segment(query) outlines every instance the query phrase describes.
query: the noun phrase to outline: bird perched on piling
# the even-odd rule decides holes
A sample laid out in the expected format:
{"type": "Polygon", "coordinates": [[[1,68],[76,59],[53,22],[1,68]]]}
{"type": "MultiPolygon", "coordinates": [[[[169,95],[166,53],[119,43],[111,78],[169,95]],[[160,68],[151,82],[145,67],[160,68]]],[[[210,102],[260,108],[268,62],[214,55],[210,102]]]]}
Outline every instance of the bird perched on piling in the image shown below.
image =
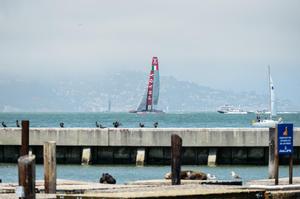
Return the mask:
{"type": "Polygon", "coordinates": [[[61,129],[62,128],[64,128],[64,123],[62,121],[60,124],[61,129]]]}
{"type": "Polygon", "coordinates": [[[158,126],[158,122],[156,122],[153,124],[154,128],[157,128],[158,126]]]}
{"type": "Polygon", "coordinates": [[[113,126],[116,128],[117,128],[122,124],[118,121],[114,121],[116,122],[113,122],[113,126]]]}
{"type": "Polygon", "coordinates": [[[2,121],[2,123],[1,123],[4,128],[8,126],[2,121]]]}
{"type": "Polygon", "coordinates": [[[16,127],[20,127],[19,122],[20,121],[16,120],[16,127]]]}
{"type": "Polygon", "coordinates": [[[241,177],[233,171],[231,171],[231,175],[233,179],[241,179],[241,177]]]}
{"type": "Polygon", "coordinates": [[[139,125],[142,129],[145,125],[143,123],[139,123],[139,125]]]}

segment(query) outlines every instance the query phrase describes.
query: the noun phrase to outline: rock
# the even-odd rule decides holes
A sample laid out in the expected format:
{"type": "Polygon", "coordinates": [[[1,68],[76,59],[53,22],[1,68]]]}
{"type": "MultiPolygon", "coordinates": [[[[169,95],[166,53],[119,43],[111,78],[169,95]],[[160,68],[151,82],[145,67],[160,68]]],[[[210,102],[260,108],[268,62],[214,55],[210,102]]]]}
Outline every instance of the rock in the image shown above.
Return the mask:
{"type": "Polygon", "coordinates": [[[116,182],[115,178],[108,173],[103,173],[101,179],[100,177],[99,183],[110,184],[116,184],[116,182]]]}

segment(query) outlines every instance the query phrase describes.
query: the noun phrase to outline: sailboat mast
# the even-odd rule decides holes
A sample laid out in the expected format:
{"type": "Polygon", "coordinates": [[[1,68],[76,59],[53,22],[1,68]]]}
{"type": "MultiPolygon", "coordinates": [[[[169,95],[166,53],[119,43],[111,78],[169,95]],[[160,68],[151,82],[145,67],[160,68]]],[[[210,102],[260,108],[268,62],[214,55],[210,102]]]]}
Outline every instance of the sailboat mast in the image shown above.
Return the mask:
{"type": "Polygon", "coordinates": [[[270,65],[268,65],[268,76],[269,82],[268,80],[269,86],[269,104],[270,116],[269,116],[272,121],[272,98],[271,100],[272,96],[271,97],[272,93],[271,88],[272,90],[271,85],[271,78],[270,69],[270,65]]]}
{"type": "Polygon", "coordinates": [[[269,68],[269,81],[270,97],[270,116],[271,120],[273,116],[274,118],[277,114],[276,113],[276,108],[275,104],[276,104],[275,94],[275,90],[272,78],[270,72],[270,65],[269,68]]]}

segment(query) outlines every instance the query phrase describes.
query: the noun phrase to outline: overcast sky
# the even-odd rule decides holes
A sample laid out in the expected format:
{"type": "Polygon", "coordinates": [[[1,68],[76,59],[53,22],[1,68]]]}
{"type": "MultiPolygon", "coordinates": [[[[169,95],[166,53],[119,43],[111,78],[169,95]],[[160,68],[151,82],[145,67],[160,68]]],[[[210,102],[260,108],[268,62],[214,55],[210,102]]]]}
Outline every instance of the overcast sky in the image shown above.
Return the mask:
{"type": "Polygon", "coordinates": [[[121,1],[101,1],[77,0],[22,1],[0,0],[0,74],[20,75],[29,78],[43,77],[54,78],[65,76],[86,76],[124,70],[130,70],[148,72],[152,56],[159,56],[161,75],[174,76],[181,80],[189,80],[199,84],[215,88],[237,91],[256,91],[260,93],[267,93],[267,65],[270,64],[274,81],[279,97],[290,99],[299,105],[300,95],[300,1],[264,0],[250,0],[246,1],[234,0],[157,1],[153,0],[149,1],[131,0],[121,1]]]}

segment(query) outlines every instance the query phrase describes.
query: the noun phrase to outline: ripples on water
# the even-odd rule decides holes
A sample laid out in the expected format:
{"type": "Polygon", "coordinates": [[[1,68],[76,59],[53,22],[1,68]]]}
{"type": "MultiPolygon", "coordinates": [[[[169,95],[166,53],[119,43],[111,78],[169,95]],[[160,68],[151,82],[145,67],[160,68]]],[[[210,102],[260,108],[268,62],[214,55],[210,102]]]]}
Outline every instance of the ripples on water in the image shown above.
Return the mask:
{"type": "MultiPolygon", "coordinates": [[[[157,121],[159,123],[159,127],[232,127],[251,127],[252,120],[255,119],[255,114],[237,115],[226,115],[214,112],[202,112],[200,113],[186,113],[146,114],[116,113],[0,113],[0,121],[5,121],[8,126],[12,127],[16,127],[15,121],[18,120],[26,119],[30,120],[30,127],[59,127],[59,122],[64,122],[65,127],[95,127],[95,122],[97,121],[107,127],[112,127],[112,123],[118,119],[122,124],[122,127],[137,127],[140,122],[145,124],[146,127],[153,127],[153,123],[157,121]]],[[[294,123],[294,126],[300,127],[300,113],[291,113],[289,114],[279,114],[278,117],[282,117],[284,121],[294,123]]]]}
{"type": "MultiPolygon", "coordinates": [[[[57,165],[57,178],[60,179],[79,180],[83,181],[98,182],[100,176],[104,173],[109,173],[117,179],[117,183],[120,184],[131,181],[142,180],[158,179],[162,179],[166,173],[170,171],[170,166],[150,166],[138,167],[134,166],[98,165],[85,166],[77,165],[57,165]]],[[[234,171],[239,174],[244,182],[255,179],[264,179],[268,177],[268,166],[245,166],[235,165],[233,166],[219,166],[215,167],[199,166],[183,166],[181,170],[187,170],[202,171],[206,173],[210,173],[216,175],[218,179],[229,180],[231,179],[230,172],[234,171]]],[[[18,173],[16,164],[0,164],[0,177],[3,182],[18,182],[18,173]]],[[[43,165],[36,165],[36,179],[41,180],[43,179],[43,165]]],[[[288,177],[288,166],[280,166],[280,177],[288,177]]],[[[294,166],[294,176],[300,176],[300,166],[296,165],[298,166],[294,166]]]]}

